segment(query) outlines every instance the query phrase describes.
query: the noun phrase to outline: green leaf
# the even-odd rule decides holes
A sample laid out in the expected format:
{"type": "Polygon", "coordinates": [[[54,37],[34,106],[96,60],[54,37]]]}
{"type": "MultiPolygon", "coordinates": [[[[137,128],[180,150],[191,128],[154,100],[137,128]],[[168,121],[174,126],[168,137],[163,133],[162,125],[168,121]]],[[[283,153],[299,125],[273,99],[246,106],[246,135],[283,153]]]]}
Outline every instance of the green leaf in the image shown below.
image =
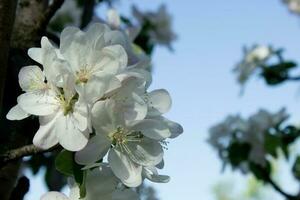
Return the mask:
{"type": "Polygon", "coordinates": [[[277,158],[277,151],[280,146],[281,148],[281,139],[278,135],[274,135],[269,133],[266,133],[265,136],[265,141],[264,145],[266,152],[275,158],[277,158]]]}
{"type": "Polygon", "coordinates": [[[284,61],[286,62],[281,62],[277,64],[273,65],[265,66],[261,75],[265,78],[265,81],[270,85],[274,85],[279,84],[283,82],[288,79],[289,72],[291,69],[296,67],[298,65],[294,62],[290,61],[284,61]]]}
{"type": "Polygon", "coordinates": [[[294,177],[298,180],[300,180],[300,157],[299,155],[296,159],[294,164],[292,170],[294,177]]]}
{"type": "Polygon", "coordinates": [[[234,167],[237,166],[248,159],[249,153],[251,149],[251,148],[250,144],[246,143],[234,142],[228,147],[228,157],[230,162],[234,167]]]}
{"type": "Polygon", "coordinates": [[[259,180],[261,180],[267,182],[269,179],[271,171],[271,166],[269,162],[267,161],[266,165],[264,166],[251,162],[249,162],[249,168],[255,177],[259,180]]]}
{"type": "Polygon", "coordinates": [[[77,183],[80,190],[80,198],[84,198],[86,195],[86,190],[85,183],[86,173],[83,169],[82,171],[83,166],[76,163],[74,159],[74,152],[71,152],[66,150],[62,150],[58,155],[56,158],[55,163],[56,169],[63,174],[67,176],[73,176],[74,178],[76,183],[77,183]]]}
{"type": "Polygon", "coordinates": [[[67,176],[72,176],[74,174],[73,169],[74,161],[73,157],[73,153],[69,151],[65,150],[62,150],[57,156],[55,162],[56,169],[63,174],[67,176]]]}

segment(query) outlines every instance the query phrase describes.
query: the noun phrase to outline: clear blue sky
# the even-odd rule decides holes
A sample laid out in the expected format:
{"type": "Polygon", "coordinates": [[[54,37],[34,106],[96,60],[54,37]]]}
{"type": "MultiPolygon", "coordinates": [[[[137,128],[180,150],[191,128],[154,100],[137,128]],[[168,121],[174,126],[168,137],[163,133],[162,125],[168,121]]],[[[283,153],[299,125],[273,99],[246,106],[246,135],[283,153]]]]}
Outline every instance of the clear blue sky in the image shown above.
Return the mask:
{"type": "MultiPolygon", "coordinates": [[[[276,47],[283,47],[287,49],[286,57],[298,60],[300,51],[299,39],[300,31],[300,18],[290,14],[280,0],[253,0],[249,1],[233,0],[228,1],[220,0],[164,0],[131,0],[120,3],[117,8],[126,13],[130,4],[135,3],[142,9],[156,9],[160,3],[165,2],[174,18],[174,28],[179,37],[178,41],[174,45],[175,52],[171,53],[163,48],[158,48],[155,52],[153,59],[155,66],[153,88],[165,88],[169,90],[173,98],[173,108],[167,116],[183,125],[185,129],[185,133],[174,141],[170,141],[165,157],[165,168],[162,173],[171,175],[171,182],[167,184],[155,184],[162,200],[170,200],[195,199],[212,200],[211,191],[212,185],[222,178],[220,163],[215,152],[204,142],[208,136],[208,128],[231,113],[241,113],[244,117],[254,112],[259,108],[266,108],[275,111],[286,105],[289,112],[293,113],[293,119],[300,119],[299,108],[299,86],[295,84],[288,84],[278,87],[270,88],[265,85],[262,80],[255,78],[247,85],[245,93],[242,97],[238,95],[240,90],[231,71],[234,65],[241,57],[241,49],[243,45],[250,45],[254,43],[265,44],[271,44],[276,47]]],[[[32,192],[27,196],[28,200],[37,199],[44,190],[38,180],[33,182],[32,192]]]]}

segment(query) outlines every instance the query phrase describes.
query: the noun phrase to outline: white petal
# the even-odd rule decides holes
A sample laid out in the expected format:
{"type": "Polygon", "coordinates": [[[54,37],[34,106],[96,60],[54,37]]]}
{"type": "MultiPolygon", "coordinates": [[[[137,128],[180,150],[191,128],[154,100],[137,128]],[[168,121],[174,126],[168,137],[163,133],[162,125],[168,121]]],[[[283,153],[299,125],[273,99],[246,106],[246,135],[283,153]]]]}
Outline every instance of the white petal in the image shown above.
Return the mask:
{"type": "Polygon", "coordinates": [[[162,89],[158,89],[160,90],[155,90],[149,93],[148,96],[148,102],[149,108],[148,115],[151,116],[160,115],[165,113],[168,112],[171,107],[171,98],[169,94],[166,90],[162,89]]]}
{"type": "Polygon", "coordinates": [[[91,50],[87,44],[88,44],[88,40],[81,31],[76,33],[75,34],[70,42],[70,44],[68,44],[68,47],[65,47],[64,50],[61,50],[61,53],[65,59],[69,62],[70,65],[69,65],[73,72],[75,73],[79,71],[80,71],[80,69],[84,67],[88,64],[87,62],[87,58],[91,50]]]}
{"type": "Polygon", "coordinates": [[[42,64],[42,60],[43,52],[42,48],[30,48],[29,50],[28,48],[28,53],[29,57],[36,61],[37,62],[41,64],[42,64]]]}
{"type": "Polygon", "coordinates": [[[17,104],[16,106],[12,107],[6,116],[7,119],[12,120],[21,120],[28,117],[29,116],[31,116],[27,113],[17,104]]]}
{"type": "Polygon", "coordinates": [[[91,47],[96,50],[100,50],[108,44],[105,44],[104,35],[104,33],[110,31],[110,28],[105,24],[97,23],[93,23],[88,29],[86,33],[86,37],[89,38],[90,44],[91,47]]]}
{"type": "Polygon", "coordinates": [[[113,149],[112,148],[109,152],[108,156],[108,160],[111,168],[114,173],[126,186],[131,187],[135,187],[139,186],[142,182],[141,171],[142,171],[142,167],[137,165],[130,160],[127,155],[124,154],[117,150],[113,149]]]}
{"type": "Polygon", "coordinates": [[[111,100],[108,100],[104,101],[99,101],[95,103],[92,109],[92,124],[96,131],[96,133],[103,134],[108,134],[113,131],[115,131],[117,127],[121,126],[121,127],[125,124],[123,117],[117,109],[117,107],[115,101],[111,100]]]}
{"type": "Polygon", "coordinates": [[[53,116],[49,116],[41,117],[39,118],[40,126],[38,130],[33,139],[33,144],[38,147],[42,149],[48,149],[58,144],[58,140],[56,136],[55,129],[55,124],[56,120],[59,115],[60,114],[57,114],[53,116]]]}
{"type": "Polygon", "coordinates": [[[120,71],[124,69],[127,65],[127,54],[124,48],[120,45],[115,45],[111,46],[105,47],[99,52],[101,54],[95,54],[93,58],[92,56],[90,63],[94,66],[97,71],[103,71],[107,73],[114,74],[120,73],[120,71]]]}
{"type": "Polygon", "coordinates": [[[86,102],[89,104],[95,103],[97,100],[101,99],[106,92],[114,89],[120,87],[120,83],[112,74],[102,73],[98,73],[97,75],[93,76],[89,79],[87,83],[80,83],[75,86],[79,94],[84,100],[86,102]]]}
{"type": "Polygon", "coordinates": [[[142,138],[140,142],[128,142],[126,145],[128,148],[130,152],[128,155],[131,159],[132,160],[136,163],[143,166],[154,166],[161,162],[163,158],[163,151],[162,147],[159,142],[151,139],[147,139],[145,136],[144,138],[142,138]]]}
{"type": "Polygon", "coordinates": [[[21,69],[18,75],[20,87],[21,87],[23,91],[30,91],[42,89],[45,87],[44,81],[45,79],[45,77],[41,69],[37,66],[28,66],[21,68],[21,69]]]}
{"type": "Polygon", "coordinates": [[[70,200],[69,198],[62,193],[58,192],[51,191],[53,192],[48,192],[42,196],[40,200],[70,200]]]}
{"type": "Polygon", "coordinates": [[[183,133],[183,127],[178,123],[170,120],[162,116],[154,116],[156,117],[151,117],[151,119],[159,121],[165,123],[166,125],[169,129],[171,133],[170,137],[168,138],[172,138],[172,139],[177,137],[183,133]]]}
{"type": "Polygon", "coordinates": [[[76,152],[75,157],[75,161],[79,164],[85,165],[89,164],[94,163],[104,157],[105,155],[108,151],[111,144],[107,137],[102,134],[98,134],[96,135],[90,139],[86,146],[80,151],[76,152]]]}
{"type": "Polygon", "coordinates": [[[148,179],[153,182],[162,183],[166,183],[170,181],[170,177],[166,175],[159,175],[156,168],[154,167],[144,167],[143,170],[143,176],[144,176],[148,179]]]}
{"type": "Polygon", "coordinates": [[[118,12],[114,9],[109,9],[107,12],[107,18],[109,25],[113,27],[114,28],[119,28],[120,24],[121,24],[121,20],[118,12]]]}
{"type": "Polygon", "coordinates": [[[79,102],[76,102],[74,106],[74,110],[72,114],[72,118],[77,127],[80,131],[85,131],[88,127],[88,109],[87,105],[84,104],[78,101],[79,102]]]}
{"type": "Polygon", "coordinates": [[[171,135],[171,133],[169,129],[163,121],[154,120],[150,119],[146,119],[144,120],[138,121],[133,124],[130,129],[132,130],[139,131],[145,136],[152,139],[157,140],[163,140],[170,137],[171,135]]]}
{"type": "Polygon", "coordinates": [[[61,52],[65,52],[65,50],[69,48],[71,43],[72,43],[73,38],[75,37],[76,33],[77,33],[81,31],[76,27],[66,27],[62,32],[60,36],[60,48],[61,52]]]}
{"type": "Polygon", "coordinates": [[[63,147],[67,150],[72,151],[78,151],[84,148],[86,145],[88,141],[88,134],[84,132],[80,131],[74,123],[74,119],[73,121],[69,115],[66,116],[62,115],[57,118],[55,125],[55,131],[60,144],[63,147]]]}
{"type": "Polygon", "coordinates": [[[20,107],[26,112],[30,114],[35,115],[42,116],[49,115],[57,111],[59,105],[54,95],[50,93],[51,92],[44,90],[46,91],[38,91],[28,92],[23,94],[19,96],[17,100],[20,107]]]}

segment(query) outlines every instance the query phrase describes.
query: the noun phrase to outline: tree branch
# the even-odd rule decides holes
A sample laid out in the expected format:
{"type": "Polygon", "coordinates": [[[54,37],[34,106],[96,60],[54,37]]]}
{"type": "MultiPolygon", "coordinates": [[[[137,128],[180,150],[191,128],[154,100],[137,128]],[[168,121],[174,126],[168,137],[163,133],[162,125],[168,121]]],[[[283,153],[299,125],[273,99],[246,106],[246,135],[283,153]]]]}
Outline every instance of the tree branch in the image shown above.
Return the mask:
{"type": "Polygon", "coordinates": [[[268,182],[276,191],[289,200],[300,200],[296,197],[298,196],[294,196],[287,193],[282,190],[269,176],[268,182]]]}
{"type": "Polygon", "coordinates": [[[10,46],[11,37],[14,23],[16,10],[17,0],[1,0],[0,3],[0,56],[0,107],[0,112],[1,112],[4,90],[7,71],[8,62],[8,58],[10,46]]]}
{"type": "Polygon", "coordinates": [[[55,14],[57,10],[61,7],[64,2],[64,0],[53,0],[52,4],[48,6],[47,10],[45,11],[44,15],[39,24],[39,25],[38,29],[43,30],[45,30],[48,24],[51,19],[55,14]]]}
{"type": "Polygon", "coordinates": [[[26,156],[34,155],[40,153],[49,152],[58,147],[56,145],[55,147],[45,150],[46,149],[41,149],[37,147],[32,144],[33,145],[27,145],[16,149],[10,150],[1,155],[0,154],[0,158],[1,162],[5,162],[4,163],[9,161],[18,159],[23,157],[26,156]]]}
{"type": "Polygon", "coordinates": [[[92,19],[94,12],[95,0],[86,0],[84,4],[83,12],[81,18],[81,23],[80,28],[82,29],[86,27],[92,19]]]}

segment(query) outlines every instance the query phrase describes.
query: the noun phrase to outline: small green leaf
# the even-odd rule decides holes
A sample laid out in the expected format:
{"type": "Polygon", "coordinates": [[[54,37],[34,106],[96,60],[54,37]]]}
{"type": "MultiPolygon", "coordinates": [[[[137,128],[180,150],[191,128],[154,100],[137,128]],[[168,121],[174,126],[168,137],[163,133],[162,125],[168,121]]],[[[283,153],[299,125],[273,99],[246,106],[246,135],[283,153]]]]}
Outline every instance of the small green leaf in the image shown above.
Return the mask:
{"type": "Polygon", "coordinates": [[[62,150],[58,155],[56,158],[55,163],[56,169],[63,174],[67,176],[73,176],[75,180],[76,184],[77,183],[80,190],[80,198],[84,198],[86,195],[85,181],[86,175],[86,173],[83,169],[82,171],[83,166],[76,163],[74,159],[74,152],[66,151],[67,150],[62,150]]]}
{"type": "Polygon", "coordinates": [[[280,146],[281,148],[281,138],[277,135],[275,135],[267,133],[265,135],[265,141],[264,145],[266,152],[275,158],[277,158],[277,151],[280,146]]]}
{"type": "Polygon", "coordinates": [[[294,177],[298,180],[300,180],[300,157],[299,155],[296,159],[294,164],[292,170],[294,177]]]}
{"type": "Polygon", "coordinates": [[[238,166],[242,162],[247,160],[250,152],[251,148],[250,144],[246,143],[234,142],[228,147],[228,157],[230,161],[230,163],[234,166],[238,166]]]}
{"type": "Polygon", "coordinates": [[[74,162],[73,157],[73,153],[69,151],[65,150],[62,150],[57,156],[55,162],[56,169],[63,174],[67,176],[72,176],[74,174],[73,169],[74,162]]]}
{"type": "Polygon", "coordinates": [[[271,171],[271,166],[269,162],[267,162],[265,166],[260,165],[252,162],[249,162],[249,168],[254,175],[258,180],[261,180],[267,182],[269,179],[271,171]]]}

